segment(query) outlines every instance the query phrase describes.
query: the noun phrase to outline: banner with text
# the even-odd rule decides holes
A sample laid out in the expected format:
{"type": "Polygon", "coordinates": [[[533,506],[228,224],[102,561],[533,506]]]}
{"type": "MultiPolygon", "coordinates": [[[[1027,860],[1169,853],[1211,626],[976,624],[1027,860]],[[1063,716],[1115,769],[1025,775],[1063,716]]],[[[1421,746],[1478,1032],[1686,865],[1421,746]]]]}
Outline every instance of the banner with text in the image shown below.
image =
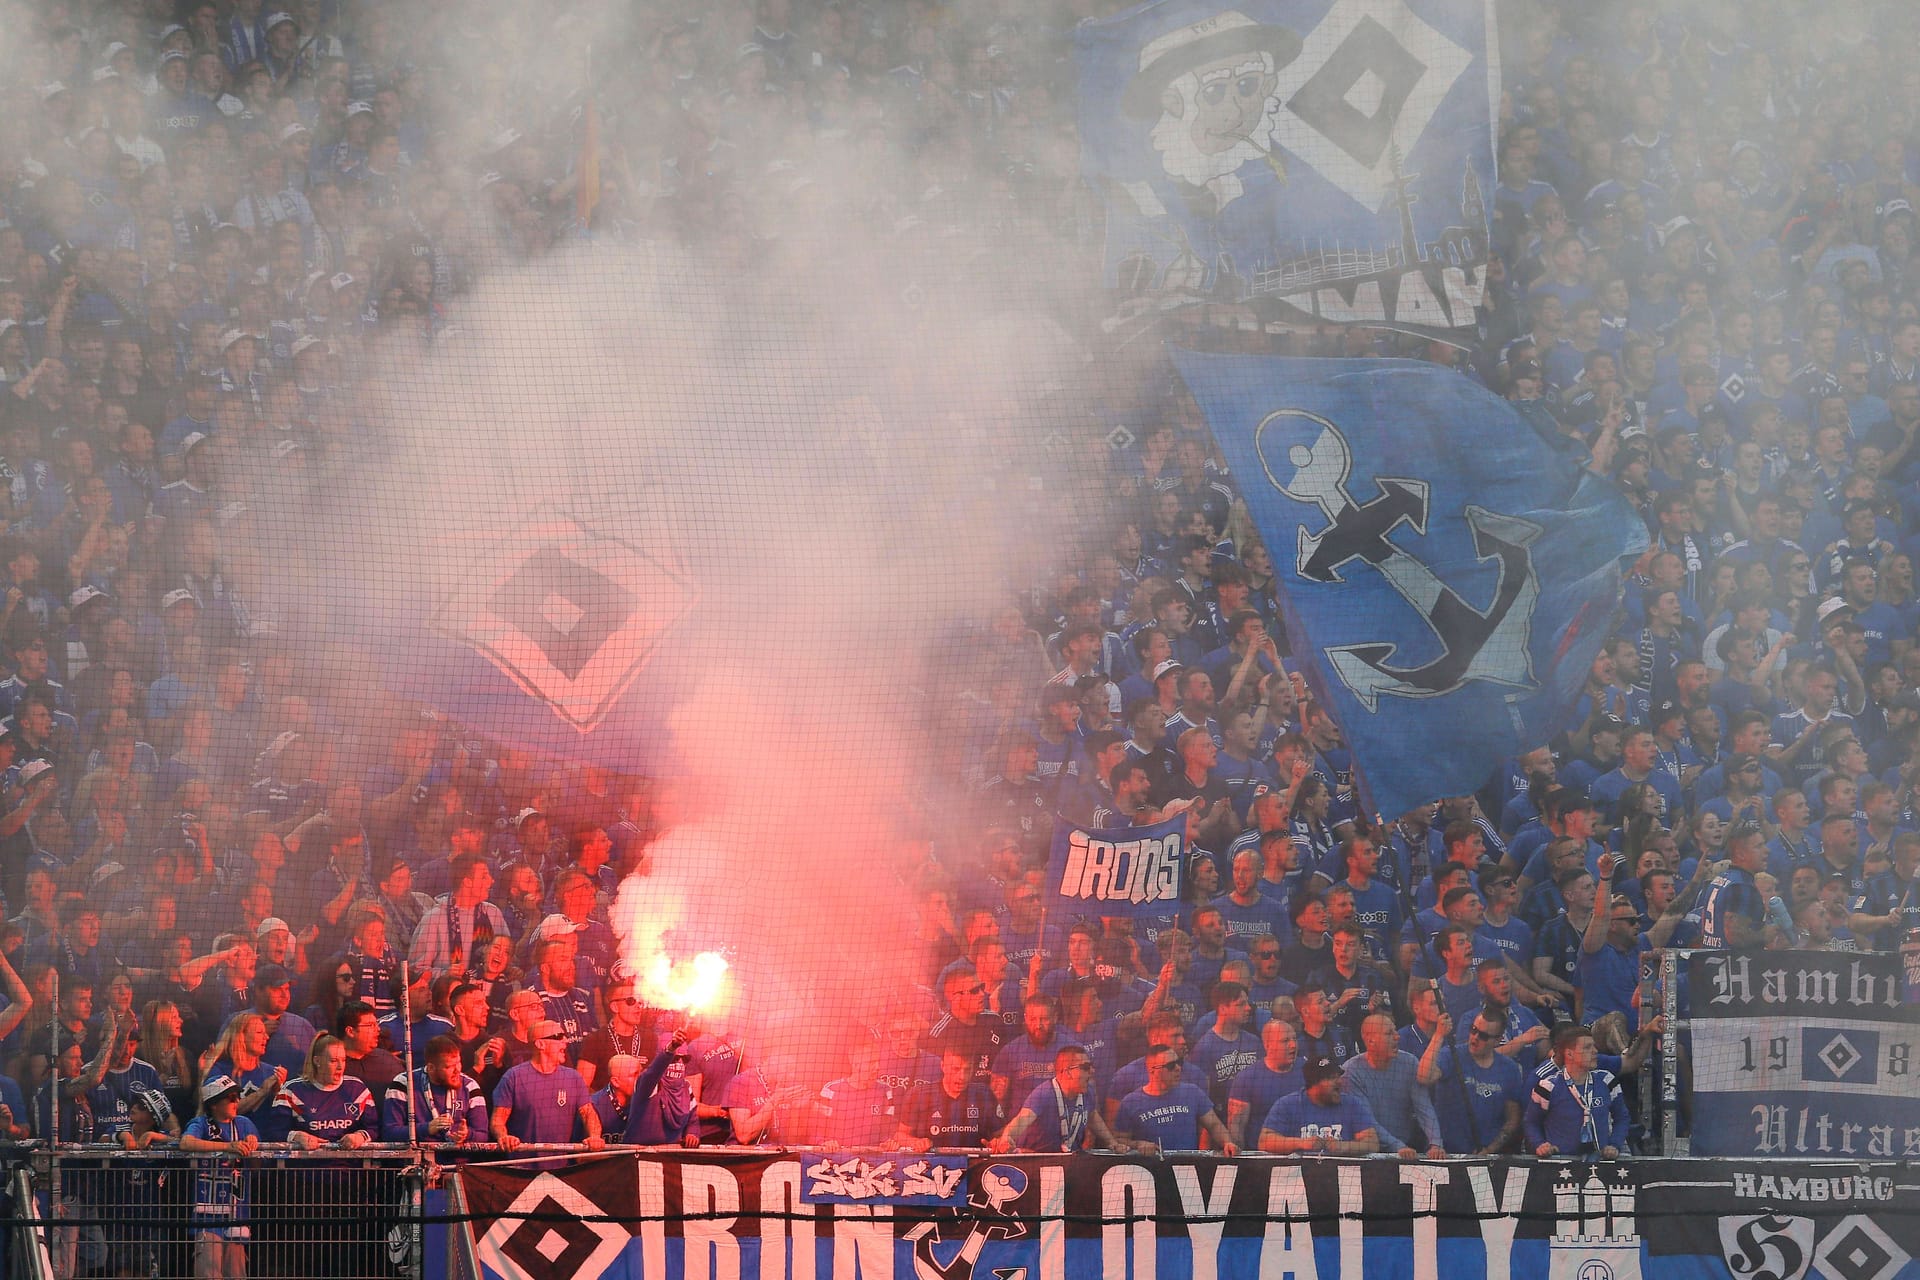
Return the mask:
{"type": "Polygon", "coordinates": [[[1054,1157],[970,1158],[958,1190],[965,1204],[950,1209],[904,1203],[938,1167],[919,1155],[703,1152],[611,1153],[559,1171],[471,1165],[454,1175],[470,1221],[462,1235],[482,1280],[674,1280],[720,1277],[940,1280],[1063,1280],[1100,1275],[1150,1280],[1276,1277],[1531,1280],[1760,1280],[1913,1280],[1920,1275],[1920,1180],[1903,1164],[1641,1160],[1599,1165],[1524,1161],[1403,1162],[1391,1160],[1054,1157]]]}
{"type": "Polygon", "coordinates": [[[1492,6],[1480,0],[1234,0],[1151,0],[1128,10],[1081,24],[1074,33],[1084,174],[1106,198],[1108,285],[1155,308],[1204,297],[1236,304],[1259,316],[1293,324],[1360,323],[1434,334],[1470,328],[1485,291],[1489,213],[1496,201],[1494,123],[1500,95],[1492,6]]]}
{"type": "Polygon", "coordinates": [[[1163,916],[1178,913],[1185,882],[1186,818],[1182,816],[1151,826],[1109,829],[1084,828],[1063,819],[1057,820],[1049,860],[1043,902],[1052,921],[1064,923],[1083,916],[1163,916]]]}
{"type": "Polygon", "coordinates": [[[1696,1155],[1892,1159],[1920,1158],[1920,1078],[1915,1075],[1915,1046],[1920,1037],[1920,1008],[1906,1003],[1899,956],[1822,952],[1702,952],[1692,953],[1687,970],[1692,1013],[1693,1097],[1692,1150],[1696,1155]]]}

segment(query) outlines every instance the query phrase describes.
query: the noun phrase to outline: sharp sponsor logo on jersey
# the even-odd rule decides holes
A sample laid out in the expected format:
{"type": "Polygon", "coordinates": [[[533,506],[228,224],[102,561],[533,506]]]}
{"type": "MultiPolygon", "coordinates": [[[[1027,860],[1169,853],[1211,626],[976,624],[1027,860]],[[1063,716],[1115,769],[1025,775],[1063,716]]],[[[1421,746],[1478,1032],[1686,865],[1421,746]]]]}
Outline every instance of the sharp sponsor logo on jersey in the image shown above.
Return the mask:
{"type": "Polygon", "coordinates": [[[1058,889],[1061,897],[1090,901],[1127,902],[1136,906],[1179,899],[1185,842],[1180,835],[1114,841],[1076,828],[1069,837],[1067,862],[1058,889]]]}

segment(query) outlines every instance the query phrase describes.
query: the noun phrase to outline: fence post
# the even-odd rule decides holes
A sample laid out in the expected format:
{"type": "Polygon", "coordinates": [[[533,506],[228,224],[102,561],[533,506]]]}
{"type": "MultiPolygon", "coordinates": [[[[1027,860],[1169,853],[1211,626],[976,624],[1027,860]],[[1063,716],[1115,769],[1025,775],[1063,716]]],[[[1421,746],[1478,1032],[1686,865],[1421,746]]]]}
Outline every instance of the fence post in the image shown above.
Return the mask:
{"type": "Polygon", "coordinates": [[[403,1174],[407,1200],[406,1238],[407,1250],[405,1274],[409,1280],[424,1280],[425,1251],[424,1246],[424,1193],[426,1168],[416,1160],[403,1174]]]}
{"type": "MultiPolygon", "coordinates": [[[[410,995],[411,979],[409,960],[402,959],[400,964],[402,980],[402,1024],[403,1032],[401,1049],[405,1076],[405,1113],[408,1145],[417,1149],[416,1106],[414,1084],[415,1065],[412,1044],[412,1008],[410,995]]],[[[449,900],[449,922],[454,908],[449,900]]]]}
{"type": "Polygon", "coordinates": [[[40,1214],[30,1157],[15,1167],[10,1180],[15,1207],[16,1231],[12,1242],[14,1263],[13,1274],[26,1280],[52,1280],[52,1265],[47,1225],[40,1214]]]}
{"type": "MultiPolygon", "coordinates": [[[[60,1041],[62,1028],[59,1015],[60,975],[56,968],[50,976],[50,998],[52,1002],[52,1018],[49,1025],[51,1057],[47,1087],[49,1091],[49,1132],[46,1136],[54,1153],[53,1182],[58,1182],[57,1154],[61,1136],[61,1089],[59,1085],[59,1063],[61,1051],[60,1041]]],[[[58,1196],[57,1186],[51,1194],[58,1196]]],[[[30,1111],[33,1100],[28,1099],[30,1111]]]]}
{"type": "MultiPolygon", "coordinates": [[[[1640,1025],[1634,1028],[1636,1034],[1649,1019],[1647,1012],[1656,993],[1656,985],[1664,959],[1664,951],[1648,952],[1640,959],[1639,966],[1637,993],[1639,999],[1638,1014],[1640,1025]]],[[[1645,1118],[1653,1116],[1656,1093],[1652,1065],[1648,1062],[1637,1072],[1635,1083],[1638,1113],[1645,1118]]],[[[1650,1122],[1644,1131],[1643,1141],[1651,1143],[1653,1139],[1653,1129],[1650,1122]]]]}
{"type": "Polygon", "coordinates": [[[1679,949],[1669,947],[1662,952],[1662,1012],[1666,1028],[1660,1048],[1662,1065],[1661,1080],[1662,1143],[1661,1154],[1669,1157],[1688,1154],[1678,1133],[1680,1052],[1680,1032],[1678,986],[1683,954],[1679,949]]]}

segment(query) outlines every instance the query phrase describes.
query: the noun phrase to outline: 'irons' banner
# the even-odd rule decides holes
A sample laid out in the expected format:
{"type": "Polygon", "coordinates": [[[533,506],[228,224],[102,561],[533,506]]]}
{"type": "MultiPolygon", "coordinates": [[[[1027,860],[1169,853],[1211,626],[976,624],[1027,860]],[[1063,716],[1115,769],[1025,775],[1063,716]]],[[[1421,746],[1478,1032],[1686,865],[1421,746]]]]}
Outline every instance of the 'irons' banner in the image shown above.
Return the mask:
{"type": "Polygon", "coordinates": [[[1185,881],[1186,818],[1179,817],[1151,826],[1109,829],[1084,828],[1063,819],[1057,821],[1049,858],[1043,904],[1055,923],[1099,916],[1160,916],[1178,913],[1185,881]]]}
{"type": "Polygon", "coordinates": [[[1264,1276],[1300,1280],[1683,1280],[1895,1280],[1920,1276],[1920,1179],[1901,1164],[1647,1160],[1596,1165],[1519,1161],[1408,1163],[1392,1160],[1052,1157],[974,1158],[967,1163],[960,1209],[895,1205],[916,1156],[718,1152],[610,1154],[558,1171],[470,1166],[455,1174],[482,1280],[894,1280],[1252,1280],[1264,1276]],[[814,1182],[862,1192],[848,1203],[808,1204],[814,1182]]]}
{"type": "Polygon", "coordinates": [[[1688,971],[1692,1024],[1693,1080],[1692,1149],[1698,1155],[1920,1159],[1920,1076],[1916,1076],[1915,1049],[1920,1037],[1920,1007],[1906,1002],[1901,957],[1887,954],[1701,951],[1691,955],[1688,971]]]}
{"type": "Polygon", "coordinates": [[[1471,327],[1485,288],[1489,212],[1495,192],[1493,122],[1500,87],[1490,4],[1474,0],[1152,0],[1119,15],[1081,24],[1075,35],[1084,171],[1108,201],[1108,283],[1152,306],[1205,297],[1244,306],[1276,323],[1359,323],[1433,334],[1471,327]]]}

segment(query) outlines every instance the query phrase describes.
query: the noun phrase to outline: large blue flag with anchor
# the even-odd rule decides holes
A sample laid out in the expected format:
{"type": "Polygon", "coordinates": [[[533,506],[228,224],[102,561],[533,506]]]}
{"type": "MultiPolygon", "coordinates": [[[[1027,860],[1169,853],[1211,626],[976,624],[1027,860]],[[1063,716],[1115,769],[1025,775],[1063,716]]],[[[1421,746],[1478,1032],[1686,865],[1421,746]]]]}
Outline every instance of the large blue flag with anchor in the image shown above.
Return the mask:
{"type": "Polygon", "coordinates": [[[1621,492],[1536,432],[1507,402],[1451,369],[1410,361],[1288,359],[1175,352],[1176,361],[1220,445],[1282,581],[1290,638],[1314,692],[1332,707],[1375,803],[1390,817],[1429,800],[1475,791],[1511,754],[1542,743],[1561,727],[1620,602],[1624,564],[1648,546],[1646,527],[1621,492]]]}

